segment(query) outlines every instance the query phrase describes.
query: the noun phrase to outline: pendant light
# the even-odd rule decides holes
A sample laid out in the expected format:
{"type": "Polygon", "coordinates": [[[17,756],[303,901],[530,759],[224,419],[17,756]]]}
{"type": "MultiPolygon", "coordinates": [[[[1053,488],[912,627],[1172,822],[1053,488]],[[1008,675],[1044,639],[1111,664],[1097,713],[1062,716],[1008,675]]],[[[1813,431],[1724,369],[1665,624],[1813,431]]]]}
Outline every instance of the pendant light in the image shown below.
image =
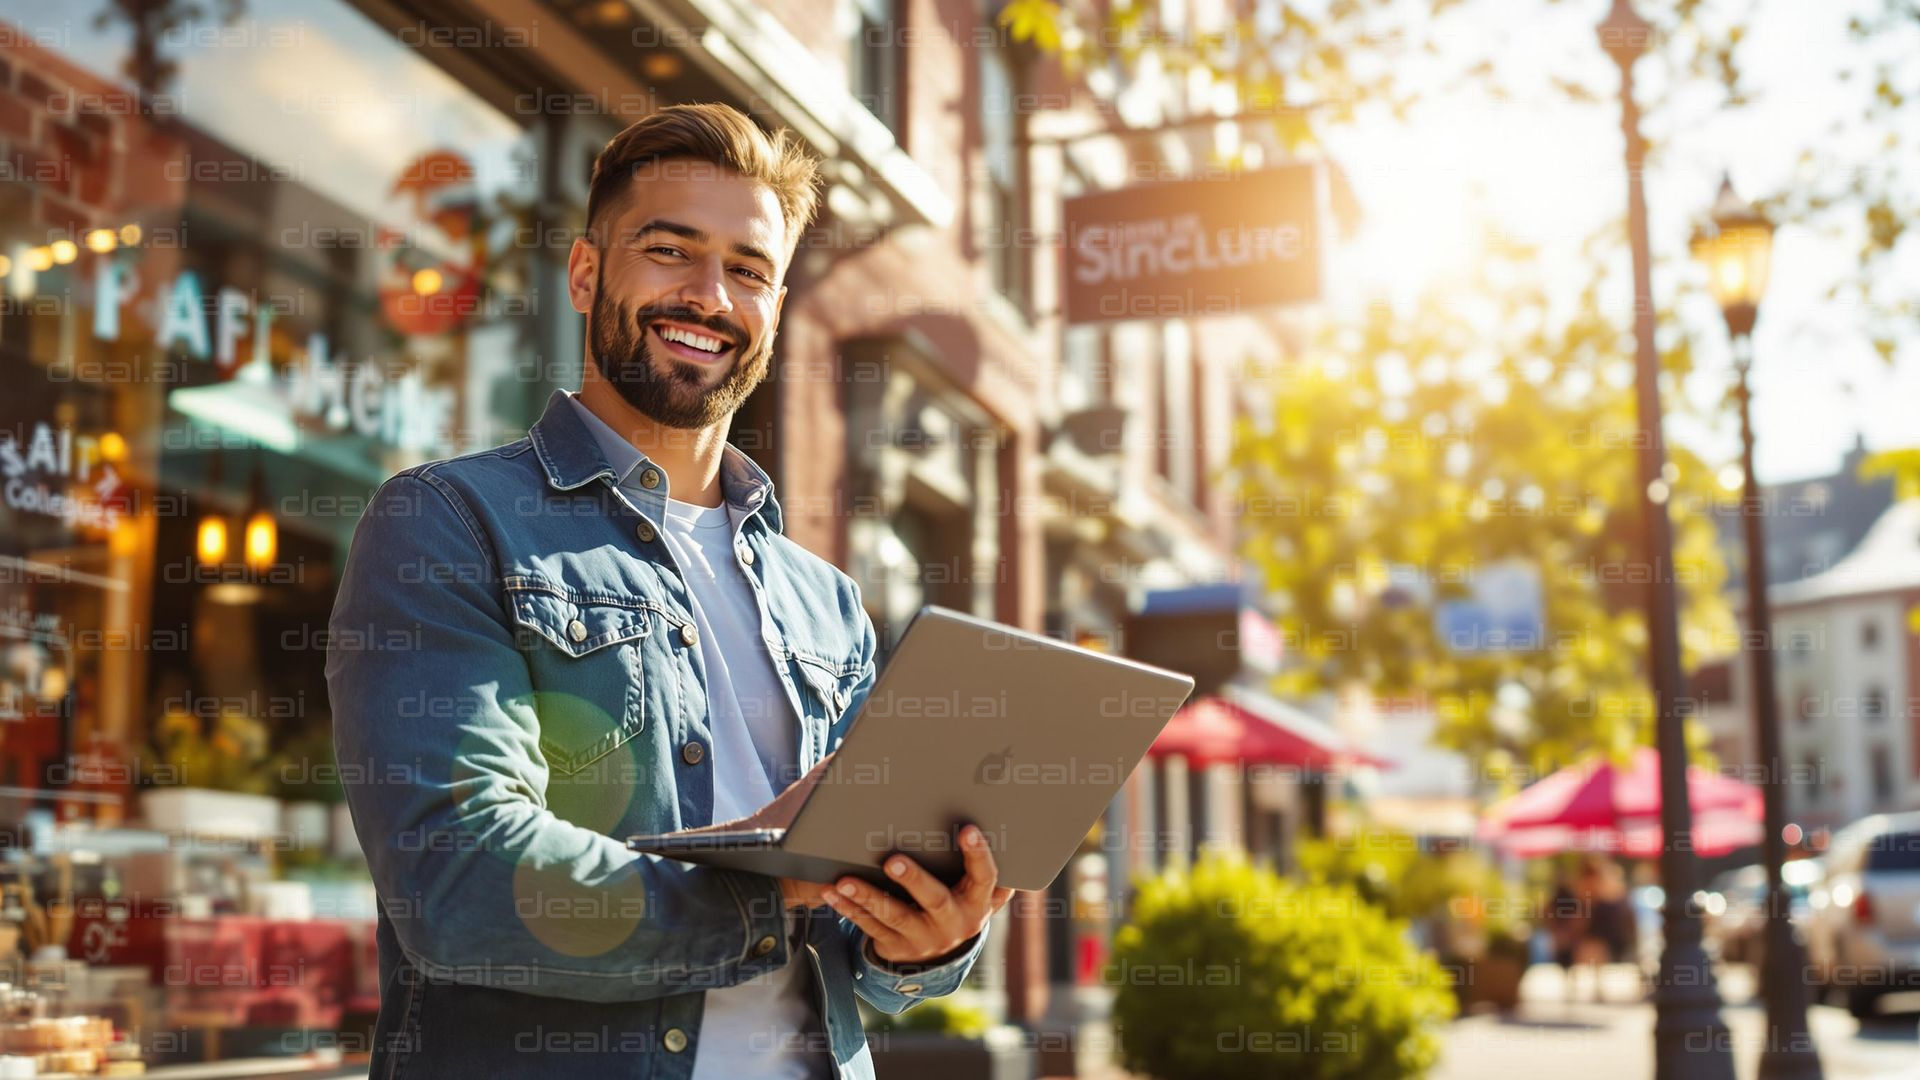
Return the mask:
{"type": "Polygon", "coordinates": [[[272,566],[277,558],[277,523],[267,508],[267,495],[263,467],[256,456],[249,481],[248,511],[243,534],[243,553],[245,565],[251,570],[262,571],[272,566]]]}
{"type": "MultiPolygon", "coordinates": [[[[217,566],[225,561],[229,546],[228,525],[226,519],[214,509],[209,509],[201,518],[196,531],[195,553],[199,563],[204,566],[217,566]]],[[[221,463],[220,450],[216,447],[210,452],[208,470],[208,504],[217,499],[221,478],[221,463]]]]}

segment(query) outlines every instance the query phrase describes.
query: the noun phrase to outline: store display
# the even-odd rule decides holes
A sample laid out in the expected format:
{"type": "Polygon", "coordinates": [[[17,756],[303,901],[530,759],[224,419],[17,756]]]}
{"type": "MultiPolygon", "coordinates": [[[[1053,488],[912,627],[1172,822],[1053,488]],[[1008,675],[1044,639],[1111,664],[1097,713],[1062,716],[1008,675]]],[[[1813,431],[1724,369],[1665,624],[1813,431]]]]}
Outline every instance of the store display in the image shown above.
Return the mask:
{"type": "Polygon", "coordinates": [[[13,160],[61,167],[0,170],[1,459],[10,485],[0,503],[0,637],[0,788],[0,1076],[133,1075],[284,1053],[287,1046],[353,1046],[379,1002],[373,896],[333,758],[323,669],[335,569],[369,493],[399,468],[524,431],[545,391],[530,385],[523,361],[552,346],[533,302],[541,251],[517,239],[552,213],[579,214],[584,192],[552,188],[552,130],[500,105],[520,88],[472,70],[457,76],[347,0],[258,0],[231,26],[190,4],[166,33],[124,4],[12,6],[0,20],[0,146],[13,160]],[[349,57],[410,88],[403,108],[370,99],[361,112],[390,136],[368,141],[365,124],[290,123],[280,77],[321,55],[349,57]],[[246,41],[211,49],[206,34],[245,27],[246,41]],[[202,544],[203,522],[225,539],[202,544]]]}

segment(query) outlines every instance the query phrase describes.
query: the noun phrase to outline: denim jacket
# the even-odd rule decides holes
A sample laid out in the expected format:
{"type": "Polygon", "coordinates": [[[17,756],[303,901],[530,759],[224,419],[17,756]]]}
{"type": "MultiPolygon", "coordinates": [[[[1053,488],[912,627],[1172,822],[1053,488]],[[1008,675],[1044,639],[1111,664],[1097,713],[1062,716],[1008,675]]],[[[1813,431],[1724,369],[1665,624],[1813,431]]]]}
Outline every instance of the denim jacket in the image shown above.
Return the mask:
{"type": "MultiPolygon", "coordinates": [[[[355,532],[329,627],[327,672],[340,774],[381,905],[377,931],[381,1004],[373,1049],[372,1077],[579,1076],[682,1080],[693,1072],[705,994],[791,962],[808,964],[824,1031],[810,1034],[832,1053],[840,1079],[873,1076],[855,995],[890,1015],[957,988],[984,945],[984,931],[945,962],[908,968],[879,961],[854,923],[826,908],[808,908],[791,940],[775,879],[631,853],[622,838],[711,824],[714,776],[703,665],[687,593],[658,532],[671,483],[664,470],[645,462],[639,499],[630,499],[563,391],[555,393],[527,438],[495,449],[406,469],[380,486],[355,532]]],[[[852,579],[785,537],[767,474],[730,445],[723,466],[724,497],[744,512],[738,558],[762,605],[762,632],[800,725],[800,770],[835,747],[875,681],[876,634],[852,579]]]]}

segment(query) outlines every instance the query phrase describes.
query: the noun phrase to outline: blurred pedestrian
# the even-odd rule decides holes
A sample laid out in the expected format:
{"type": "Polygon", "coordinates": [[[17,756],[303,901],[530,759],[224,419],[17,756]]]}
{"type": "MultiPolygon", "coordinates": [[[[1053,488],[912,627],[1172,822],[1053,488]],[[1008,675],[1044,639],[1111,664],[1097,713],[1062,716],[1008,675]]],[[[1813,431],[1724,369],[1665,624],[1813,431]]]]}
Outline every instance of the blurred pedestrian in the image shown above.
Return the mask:
{"type": "Polygon", "coordinates": [[[1587,915],[1572,881],[1564,871],[1556,872],[1552,896],[1543,921],[1549,938],[1554,962],[1561,967],[1568,1000],[1573,998],[1573,971],[1577,944],[1584,934],[1587,915]]]}
{"type": "Polygon", "coordinates": [[[1593,1001],[1603,1002],[1605,998],[1603,977],[1604,965],[1625,960],[1631,953],[1634,934],[1624,872],[1616,861],[1604,856],[1593,855],[1583,864],[1576,891],[1587,917],[1576,949],[1576,962],[1591,971],[1594,985],[1593,1001]]]}

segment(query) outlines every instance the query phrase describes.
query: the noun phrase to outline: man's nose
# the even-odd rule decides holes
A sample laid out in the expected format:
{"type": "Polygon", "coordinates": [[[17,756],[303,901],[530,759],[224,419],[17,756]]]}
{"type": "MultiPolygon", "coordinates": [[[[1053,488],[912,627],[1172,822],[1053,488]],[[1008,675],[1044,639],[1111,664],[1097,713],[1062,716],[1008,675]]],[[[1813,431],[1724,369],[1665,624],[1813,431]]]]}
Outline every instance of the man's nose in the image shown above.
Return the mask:
{"type": "Polygon", "coordinates": [[[717,261],[700,263],[691,268],[688,276],[676,296],[680,302],[699,311],[704,315],[723,315],[731,312],[733,308],[724,277],[724,266],[717,261]]]}

